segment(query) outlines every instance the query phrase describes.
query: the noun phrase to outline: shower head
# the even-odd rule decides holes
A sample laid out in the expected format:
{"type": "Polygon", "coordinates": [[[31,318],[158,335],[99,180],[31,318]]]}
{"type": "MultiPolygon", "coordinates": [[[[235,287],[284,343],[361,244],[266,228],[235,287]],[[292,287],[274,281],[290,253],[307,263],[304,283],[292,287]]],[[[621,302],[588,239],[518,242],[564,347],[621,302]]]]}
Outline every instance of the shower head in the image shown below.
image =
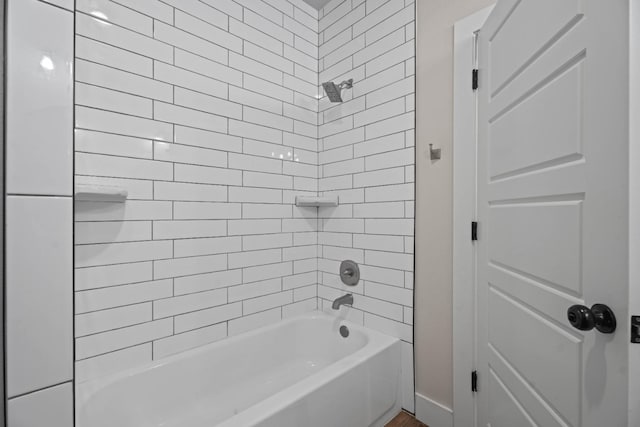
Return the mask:
{"type": "Polygon", "coordinates": [[[341,94],[342,89],[347,88],[352,88],[353,84],[353,79],[349,79],[344,81],[338,85],[333,82],[328,82],[322,83],[324,89],[330,101],[335,103],[339,102],[343,102],[341,94]]]}

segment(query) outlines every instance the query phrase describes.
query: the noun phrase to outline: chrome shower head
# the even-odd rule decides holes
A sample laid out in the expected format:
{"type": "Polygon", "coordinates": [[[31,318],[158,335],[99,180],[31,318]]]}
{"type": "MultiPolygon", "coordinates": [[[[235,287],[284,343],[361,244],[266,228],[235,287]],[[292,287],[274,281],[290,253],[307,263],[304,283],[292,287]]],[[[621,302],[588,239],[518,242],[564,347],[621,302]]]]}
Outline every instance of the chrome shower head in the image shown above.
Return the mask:
{"type": "Polygon", "coordinates": [[[353,84],[353,78],[348,80],[344,81],[338,85],[333,82],[329,82],[321,83],[330,101],[335,103],[339,102],[343,102],[341,94],[342,89],[347,88],[352,88],[353,84]]]}

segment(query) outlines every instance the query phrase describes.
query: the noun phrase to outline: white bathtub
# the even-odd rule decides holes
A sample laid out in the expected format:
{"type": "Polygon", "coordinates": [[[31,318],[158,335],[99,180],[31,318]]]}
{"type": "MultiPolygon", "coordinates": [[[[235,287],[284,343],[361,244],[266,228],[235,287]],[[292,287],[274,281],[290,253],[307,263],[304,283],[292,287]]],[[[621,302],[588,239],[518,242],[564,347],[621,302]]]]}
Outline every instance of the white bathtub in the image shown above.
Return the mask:
{"type": "Polygon", "coordinates": [[[128,372],[77,385],[77,427],[249,427],[357,427],[382,426],[400,410],[400,344],[399,340],[318,312],[314,312],[180,354],[128,372]],[[341,337],[337,329],[342,325],[348,326],[350,333],[348,338],[341,337]]]}

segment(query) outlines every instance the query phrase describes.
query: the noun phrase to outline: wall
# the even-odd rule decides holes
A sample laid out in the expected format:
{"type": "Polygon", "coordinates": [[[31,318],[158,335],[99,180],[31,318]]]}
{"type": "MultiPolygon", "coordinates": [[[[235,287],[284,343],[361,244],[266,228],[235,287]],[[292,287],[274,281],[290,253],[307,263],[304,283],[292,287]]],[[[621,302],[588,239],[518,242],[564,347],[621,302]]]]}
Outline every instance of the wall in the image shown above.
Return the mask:
{"type": "Polygon", "coordinates": [[[452,409],[453,391],[452,368],[452,153],[453,118],[453,26],[455,22],[493,3],[493,0],[422,0],[417,3],[417,108],[418,114],[416,141],[416,260],[415,320],[416,392],[441,405],[447,410],[452,409]],[[442,159],[432,163],[429,156],[429,142],[442,149],[442,159]]]}
{"type": "Polygon", "coordinates": [[[73,413],[72,260],[72,126],[73,2],[69,0],[54,0],[47,2],[32,0],[9,0],[7,5],[6,182],[5,299],[7,413],[8,427],[37,426],[67,427],[72,424],[73,413]]]}
{"type": "Polygon", "coordinates": [[[76,183],[116,186],[129,190],[127,203],[76,202],[75,257],[75,302],[76,368],[78,381],[157,359],[317,308],[317,210],[292,206],[295,195],[317,192],[317,96],[318,12],[301,1],[215,0],[196,1],[78,0],[76,20],[76,183]]]}
{"type": "Polygon", "coordinates": [[[403,341],[403,407],[413,412],[413,267],[414,181],[415,3],[403,0],[377,1],[333,0],[320,11],[320,81],[342,81],[353,77],[355,87],[343,91],[344,104],[332,104],[324,97],[320,102],[319,125],[320,150],[319,159],[320,170],[319,191],[324,194],[337,194],[341,204],[335,208],[320,208],[319,258],[320,284],[318,292],[322,309],[333,314],[331,304],[334,299],[348,292],[355,294],[353,308],[343,307],[339,315],[361,324],[397,337],[403,341]],[[361,281],[356,287],[347,287],[340,282],[338,271],[342,259],[352,259],[360,264],[361,281]]]}

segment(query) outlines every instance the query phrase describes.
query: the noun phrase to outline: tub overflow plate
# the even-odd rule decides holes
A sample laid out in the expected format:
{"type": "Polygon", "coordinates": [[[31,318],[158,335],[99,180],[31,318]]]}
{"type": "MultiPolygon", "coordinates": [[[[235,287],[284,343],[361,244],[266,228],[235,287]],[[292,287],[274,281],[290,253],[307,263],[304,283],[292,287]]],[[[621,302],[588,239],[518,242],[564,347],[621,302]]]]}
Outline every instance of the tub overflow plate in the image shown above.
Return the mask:
{"type": "Polygon", "coordinates": [[[359,281],[360,277],[360,273],[359,268],[357,263],[351,260],[344,260],[340,265],[340,269],[339,271],[342,282],[346,285],[351,286],[355,286],[359,281]]]}

